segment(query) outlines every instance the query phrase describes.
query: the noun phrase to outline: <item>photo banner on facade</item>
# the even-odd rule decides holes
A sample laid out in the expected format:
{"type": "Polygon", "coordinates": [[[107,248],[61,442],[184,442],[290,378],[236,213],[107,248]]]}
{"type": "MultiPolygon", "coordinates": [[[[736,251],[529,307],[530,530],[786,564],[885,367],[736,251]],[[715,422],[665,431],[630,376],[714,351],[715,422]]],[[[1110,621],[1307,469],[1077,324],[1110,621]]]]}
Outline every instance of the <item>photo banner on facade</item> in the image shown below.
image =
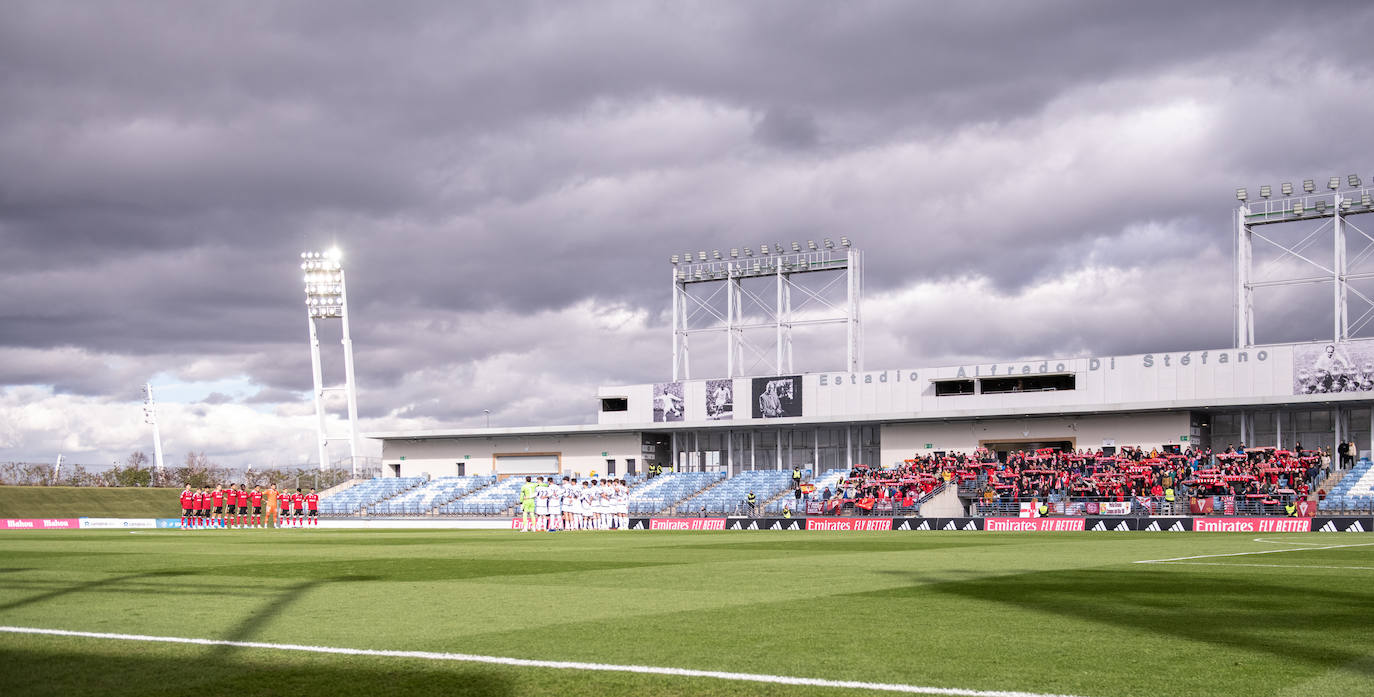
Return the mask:
{"type": "Polygon", "coordinates": [[[707,420],[733,420],[733,380],[729,379],[706,380],[705,409],[707,420]]]}
{"type": "Polygon", "coordinates": [[[653,388],[653,422],[678,422],[684,420],[685,405],[683,387],[683,382],[670,382],[666,383],[654,383],[653,388]]]}
{"type": "Polygon", "coordinates": [[[1315,394],[1365,392],[1374,391],[1374,345],[1369,342],[1354,342],[1335,344],[1317,344],[1295,347],[1293,353],[1294,394],[1315,394]]]}
{"type": "Polygon", "coordinates": [[[752,414],[754,418],[774,418],[799,417],[803,415],[802,380],[800,376],[783,376],[779,377],[754,378],[752,383],[753,395],[752,414]]]}

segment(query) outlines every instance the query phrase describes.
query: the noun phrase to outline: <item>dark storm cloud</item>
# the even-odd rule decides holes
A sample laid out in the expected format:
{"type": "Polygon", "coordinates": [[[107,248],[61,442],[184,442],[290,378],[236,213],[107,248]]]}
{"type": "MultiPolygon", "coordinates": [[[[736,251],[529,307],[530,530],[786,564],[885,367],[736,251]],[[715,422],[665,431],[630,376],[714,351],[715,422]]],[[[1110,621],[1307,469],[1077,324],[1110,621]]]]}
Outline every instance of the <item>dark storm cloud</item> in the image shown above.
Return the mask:
{"type": "MultiPolygon", "coordinates": [[[[346,251],[363,412],[472,420],[483,408],[454,395],[468,389],[509,419],[586,418],[589,385],[655,379],[666,370],[666,257],[682,251],[850,235],[867,251],[866,284],[871,295],[977,276],[984,291],[1014,305],[1081,268],[1110,268],[1195,289],[1156,315],[1147,302],[1095,317],[1055,333],[1019,330],[1015,311],[996,317],[1010,336],[991,348],[977,331],[892,330],[893,362],[957,355],[1128,351],[1225,343],[1227,333],[1230,190],[1370,168],[1367,37],[1374,33],[1374,9],[1362,2],[1060,2],[649,3],[8,3],[0,17],[0,307],[0,384],[51,384],[60,392],[114,397],[155,371],[241,378],[259,386],[249,403],[295,403],[310,384],[297,253],[337,244],[346,251]],[[633,330],[579,322],[578,303],[641,313],[633,330]],[[574,331],[613,342],[565,342],[574,331]],[[539,399],[520,395],[524,381],[541,386],[539,399]]],[[[1323,331],[1324,319],[1286,310],[1276,316],[1286,339],[1323,331]]]]}

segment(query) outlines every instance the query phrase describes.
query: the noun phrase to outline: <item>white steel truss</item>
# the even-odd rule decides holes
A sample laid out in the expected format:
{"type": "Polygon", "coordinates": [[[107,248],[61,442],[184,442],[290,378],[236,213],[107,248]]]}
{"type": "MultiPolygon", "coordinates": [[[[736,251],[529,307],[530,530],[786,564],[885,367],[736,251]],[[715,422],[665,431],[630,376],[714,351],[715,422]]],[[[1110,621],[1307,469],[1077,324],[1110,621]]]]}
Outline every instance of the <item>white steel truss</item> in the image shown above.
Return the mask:
{"type": "Polygon", "coordinates": [[[843,370],[862,371],[863,347],[860,312],[863,292],[861,252],[847,245],[847,238],[838,249],[827,240],[824,248],[809,242],[806,251],[794,242],[791,253],[784,252],[781,245],[761,247],[757,257],[751,249],[731,251],[727,259],[716,250],[709,260],[705,252],[687,253],[684,260],[674,256],[672,304],[672,380],[691,378],[690,336],[705,333],[724,333],[726,338],[726,378],[758,373],[753,368],[763,366],[767,374],[778,375],[794,372],[792,329],[805,326],[843,324],[847,327],[843,370]],[[771,347],[752,342],[764,331],[772,337],[771,347]],[[771,286],[771,292],[759,292],[764,282],[771,286]],[[843,302],[835,299],[843,282],[843,302]],[[759,316],[746,318],[746,308],[759,316]],[[748,288],[745,281],[763,281],[748,288]]]}
{"type": "Polygon", "coordinates": [[[1374,226],[1367,230],[1349,220],[1353,216],[1374,212],[1374,186],[1361,186],[1358,178],[1351,174],[1343,191],[1338,178],[1331,178],[1325,193],[1318,191],[1311,180],[1304,182],[1303,192],[1294,195],[1291,185],[1284,184],[1282,198],[1268,199],[1269,186],[1262,189],[1261,200],[1246,202],[1246,190],[1237,190],[1242,202],[1235,212],[1235,318],[1234,337],[1237,348],[1251,347],[1256,344],[1254,291],[1258,288],[1331,283],[1333,315],[1332,340],[1338,342],[1348,340],[1374,320],[1374,290],[1367,293],[1351,286],[1352,281],[1374,279],[1374,271],[1353,272],[1361,263],[1374,259],[1374,226]],[[1304,237],[1291,245],[1279,240],[1278,235],[1262,233],[1256,229],[1272,225],[1305,225],[1310,229],[1304,237]],[[1267,246],[1276,248],[1282,253],[1256,270],[1254,264],[1255,239],[1267,246]],[[1349,300],[1352,295],[1367,307],[1352,322],[1349,300]],[[1319,270],[1320,275],[1310,271],[1305,275],[1283,273],[1285,264],[1292,267],[1294,261],[1302,268],[1319,270]],[[1330,239],[1331,256],[1324,259],[1319,244],[1330,239]],[[1354,240],[1359,250],[1351,256],[1349,231],[1356,233],[1354,240]]]}

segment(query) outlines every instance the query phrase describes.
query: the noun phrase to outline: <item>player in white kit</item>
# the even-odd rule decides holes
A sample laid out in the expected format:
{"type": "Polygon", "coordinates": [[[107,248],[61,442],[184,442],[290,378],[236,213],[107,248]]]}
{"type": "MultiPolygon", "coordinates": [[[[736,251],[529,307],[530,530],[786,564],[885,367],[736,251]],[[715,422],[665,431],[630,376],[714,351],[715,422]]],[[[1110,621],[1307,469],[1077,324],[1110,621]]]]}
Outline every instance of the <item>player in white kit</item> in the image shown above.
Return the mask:
{"type": "Polygon", "coordinates": [[[617,528],[626,531],[629,527],[628,501],[629,495],[629,488],[627,483],[624,479],[620,480],[615,499],[615,511],[617,518],[617,528]]]}
{"type": "Polygon", "coordinates": [[[565,484],[563,488],[562,495],[563,499],[562,504],[564,523],[563,528],[567,530],[578,530],[576,518],[579,514],[577,492],[579,485],[575,478],[571,478],[565,484]]]}
{"type": "Polygon", "coordinates": [[[593,529],[594,514],[592,503],[592,489],[591,482],[583,482],[582,486],[578,493],[579,503],[579,508],[581,512],[581,520],[580,529],[585,530],[589,530],[593,529]]]}
{"type": "MultiPolygon", "coordinates": [[[[562,499],[563,485],[559,484],[556,480],[551,480],[549,488],[549,516],[548,531],[557,531],[562,529],[562,499]]],[[[566,482],[566,476],[563,481],[566,482]]]]}

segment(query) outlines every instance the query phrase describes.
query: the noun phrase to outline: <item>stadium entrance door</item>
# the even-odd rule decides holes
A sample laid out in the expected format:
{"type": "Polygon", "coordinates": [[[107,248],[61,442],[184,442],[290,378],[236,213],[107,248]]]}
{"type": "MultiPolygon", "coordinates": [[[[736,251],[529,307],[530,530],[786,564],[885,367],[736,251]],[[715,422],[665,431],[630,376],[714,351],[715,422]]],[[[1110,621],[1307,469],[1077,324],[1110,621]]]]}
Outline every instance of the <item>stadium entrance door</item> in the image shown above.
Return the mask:
{"type": "Polygon", "coordinates": [[[1025,441],[986,441],[980,442],[980,446],[996,453],[999,459],[1004,462],[1009,454],[1018,451],[1031,452],[1043,448],[1054,448],[1060,451],[1070,451],[1076,449],[1072,440],[1027,440],[1025,441]]]}

